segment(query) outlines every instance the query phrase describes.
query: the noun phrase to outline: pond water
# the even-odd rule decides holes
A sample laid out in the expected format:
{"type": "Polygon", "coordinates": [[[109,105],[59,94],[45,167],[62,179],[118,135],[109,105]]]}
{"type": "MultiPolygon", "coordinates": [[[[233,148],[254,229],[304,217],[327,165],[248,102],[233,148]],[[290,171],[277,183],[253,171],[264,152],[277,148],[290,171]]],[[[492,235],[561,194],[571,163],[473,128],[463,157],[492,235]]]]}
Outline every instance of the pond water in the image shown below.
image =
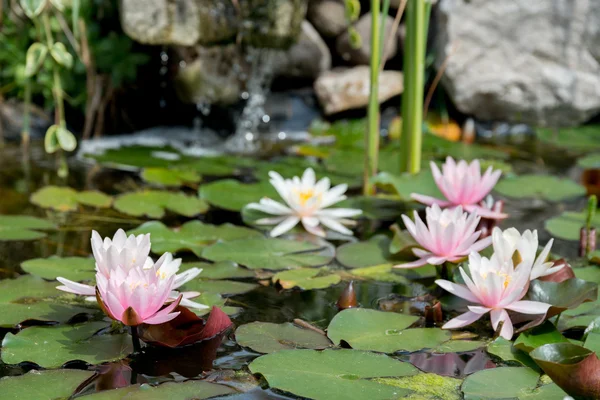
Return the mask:
{"type": "MultiPolygon", "coordinates": [[[[0,151],[0,214],[32,215],[53,221],[60,227],[41,239],[28,241],[0,241],[0,279],[14,279],[25,273],[19,265],[26,260],[52,257],[88,257],[91,253],[89,242],[92,228],[103,237],[112,236],[117,229],[131,230],[152,219],[159,219],[168,227],[180,226],[190,220],[196,219],[212,224],[230,223],[244,225],[239,212],[213,206],[198,216],[188,217],[167,211],[162,218],[150,218],[144,215],[128,215],[112,207],[97,208],[78,205],[72,210],[64,212],[33,204],[30,200],[33,193],[49,185],[70,187],[78,191],[97,190],[112,196],[157,186],[141,180],[138,171],[117,169],[107,165],[77,158],[70,159],[70,173],[66,181],[56,176],[56,158],[45,154],[39,143],[33,143],[26,158],[20,147],[8,145],[0,151]]],[[[236,295],[221,291],[225,306],[232,309],[228,311],[236,327],[257,321],[281,324],[298,318],[324,331],[339,311],[336,303],[351,279],[353,281],[359,307],[389,311],[420,317],[414,327],[433,326],[422,319],[426,307],[432,304],[431,293],[442,294],[432,289],[433,276],[401,283],[342,274],[341,281],[323,289],[283,289],[271,283],[272,271],[254,271],[253,277],[233,277],[234,281],[257,285],[252,290],[236,295]]],[[[268,388],[264,381],[259,382],[248,373],[248,364],[262,354],[238,343],[231,329],[222,341],[208,341],[178,350],[146,349],[146,353],[126,359],[126,369],[119,362],[104,365],[104,372],[95,382],[79,387],[83,395],[116,386],[118,376],[132,383],[158,383],[196,378],[229,385],[241,393],[228,398],[260,399],[297,398],[292,394],[268,388]],[[105,373],[109,365],[115,373],[105,373]]],[[[511,168],[510,177],[530,174],[555,176],[579,182],[583,169],[577,166],[577,152],[569,152],[541,142],[532,141],[518,145],[496,144],[490,147],[510,155],[502,164],[511,168]]],[[[579,211],[586,205],[586,198],[581,195],[558,200],[546,200],[544,196],[516,198],[494,193],[494,197],[505,201],[505,211],[511,216],[499,225],[504,228],[514,226],[519,230],[538,229],[542,245],[552,237],[544,227],[547,220],[569,210],[579,211]]],[[[422,371],[461,379],[480,370],[508,364],[504,361],[479,348],[462,352],[433,352],[426,350],[392,352],[394,358],[411,363],[422,371]]],[[[170,187],[171,192],[181,190],[191,196],[196,196],[197,189],[222,179],[232,179],[255,183],[257,174],[243,172],[253,161],[240,159],[244,167],[235,174],[202,172],[202,182],[170,187]]],[[[379,221],[362,220],[356,230],[357,240],[365,241],[377,233],[391,234],[387,227],[399,216],[379,221]]],[[[18,376],[32,369],[41,369],[32,359],[15,364],[6,364],[0,361],[0,376],[18,376]]],[[[569,259],[577,258],[578,242],[557,238],[552,249],[553,253],[569,259]]],[[[470,338],[484,341],[492,338],[493,334],[487,321],[467,330],[473,334],[470,338]]],[[[21,328],[45,324],[38,321],[23,321],[20,325],[0,327],[0,338],[17,333],[21,328]]],[[[62,367],[95,370],[99,368],[80,361],[69,361],[62,367]]],[[[175,254],[186,262],[199,262],[198,256],[188,251],[180,251],[175,254]]],[[[348,271],[347,267],[333,259],[328,265],[333,272],[348,271]]],[[[286,156],[279,154],[272,158],[273,169],[277,170],[286,156]]],[[[285,237],[302,241],[313,240],[300,233],[294,233],[285,237]]],[[[305,165],[286,162],[286,171],[296,171],[305,165]]],[[[331,239],[332,249],[344,245],[345,240],[331,239]]],[[[349,190],[353,196],[359,193],[359,187],[349,190]]],[[[237,194],[233,189],[228,195],[235,198],[237,194]]],[[[102,315],[95,314],[93,319],[102,320],[102,315]]],[[[269,160],[262,159],[262,163],[268,168],[269,160]]],[[[215,281],[207,283],[208,292],[215,281]]],[[[434,158],[442,159],[443,150],[434,158]]],[[[361,158],[350,163],[362,164],[361,158]]]]}

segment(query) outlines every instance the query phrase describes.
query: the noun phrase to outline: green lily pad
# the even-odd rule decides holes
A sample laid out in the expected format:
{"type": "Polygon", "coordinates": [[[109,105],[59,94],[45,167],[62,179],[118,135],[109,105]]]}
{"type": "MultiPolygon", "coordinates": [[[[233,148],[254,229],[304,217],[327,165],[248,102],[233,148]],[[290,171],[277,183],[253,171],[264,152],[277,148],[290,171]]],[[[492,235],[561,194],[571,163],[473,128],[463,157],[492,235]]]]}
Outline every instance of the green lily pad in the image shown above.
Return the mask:
{"type": "Polygon", "coordinates": [[[329,338],[337,345],[343,340],[353,348],[359,350],[367,350],[391,353],[398,351],[414,351],[426,348],[434,348],[451,339],[451,333],[437,328],[427,328],[405,329],[418,320],[416,316],[358,308],[359,309],[348,309],[340,312],[331,321],[327,330],[329,338]]]}
{"type": "Polygon", "coordinates": [[[52,222],[39,218],[23,215],[0,215],[0,241],[14,241],[39,239],[45,237],[46,233],[39,231],[52,230],[57,229],[57,226],[52,222]]]}
{"type": "Polygon", "coordinates": [[[408,285],[412,282],[408,278],[403,275],[398,274],[393,272],[398,270],[393,269],[393,264],[383,264],[381,265],[367,267],[355,268],[347,271],[352,275],[360,279],[364,279],[373,280],[384,282],[398,283],[408,285]]]}
{"type": "Polygon", "coordinates": [[[171,229],[159,221],[149,221],[128,233],[137,235],[151,233],[152,251],[155,253],[161,254],[165,252],[176,252],[182,250],[188,250],[199,256],[204,248],[218,241],[228,241],[232,240],[256,237],[262,237],[261,233],[251,229],[230,224],[215,225],[207,224],[197,221],[190,221],[184,224],[180,227],[171,229]]]}
{"type": "Polygon", "coordinates": [[[165,186],[174,186],[178,187],[182,185],[199,183],[202,179],[197,171],[186,169],[177,169],[154,167],[146,168],[141,172],[141,177],[145,182],[165,186]]]}
{"type": "Polygon", "coordinates": [[[486,346],[486,343],[482,341],[470,340],[450,340],[443,343],[431,350],[436,353],[460,353],[473,351],[486,346]]]}
{"type": "Polygon", "coordinates": [[[284,289],[290,289],[296,287],[306,290],[323,289],[341,282],[341,277],[337,274],[330,274],[322,275],[322,273],[327,271],[327,268],[318,269],[312,268],[301,268],[292,270],[279,272],[272,277],[272,282],[277,283],[284,289]]]}
{"type": "Polygon", "coordinates": [[[600,149],[600,142],[598,139],[600,131],[600,127],[597,125],[582,125],[584,126],[577,127],[563,128],[556,130],[548,128],[538,128],[536,132],[538,139],[556,146],[578,151],[588,151],[600,149]]]}
{"type": "Polygon", "coordinates": [[[224,279],[253,278],[256,276],[254,271],[241,267],[235,263],[228,261],[224,261],[212,264],[203,262],[197,262],[183,263],[181,266],[180,271],[184,271],[191,268],[198,268],[202,269],[201,278],[215,280],[224,279]]]}
{"type": "Polygon", "coordinates": [[[560,201],[585,195],[586,191],[585,187],[571,180],[549,175],[520,175],[522,176],[508,177],[503,179],[495,186],[494,190],[499,193],[505,196],[515,198],[541,198],[550,201],[560,201]]]}
{"type": "Polygon", "coordinates": [[[301,328],[291,323],[278,324],[263,322],[253,322],[241,326],[236,330],[235,335],[237,343],[242,346],[250,348],[255,351],[261,353],[271,353],[282,350],[301,349],[316,349],[320,350],[333,346],[327,337],[315,331],[307,329],[301,328]]]}
{"type": "Polygon", "coordinates": [[[423,137],[422,149],[423,153],[429,155],[431,159],[433,157],[444,159],[448,156],[458,159],[463,159],[469,161],[476,159],[507,159],[509,154],[496,148],[477,144],[475,143],[469,144],[462,142],[456,142],[450,141],[432,134],[424,134],[423,137]]]}
{"type": "Polygon", "coordinates": [[[486,399],[503,399],[518,398],[525,393],[533,391],[536,387],[539,379],[539,374],[529,368],[517,367],[502,367],[497,368],[481,370],[467,377],[462,386],[465,400],[486,399]]]}
{"type": "MultiPolygon", "coordinates": [[[[579,240],[580,236],[580,229],[586,225],[587,216],[587,212],[576,212],[566,211],[560,215],[545,221],[545,228],[550,232],[552,236],[562,239],[569,240],[579,240]]],[[[592,226],[596,228],[597,231],[600,231],[600,213],[596,213],[592,221],[592,226]]]]}
{"type": "Polygon", "coordinates": [[[415,175],[410,174],[396,175],[384,172],[378,174],[373,180],[373,181],[377,186],[398,196],[403,200],[410,201],[410,197],[412,193],[416,193],[431,196],[438,198],[444,198],[437,186],[430,171],[429,170],[425,170],[415,175]]]}
{"type": "Polygon", "coordinates": [[[21,264],[21,268],[26,272],[49,280],[54,280],[58,277],[63,277],[75,281],[93,280],[95,276],[95,262],[93,258],[81,257],[64,257],[52,256],[48,258],[38,258],[25,261],[21,264]]]}
{"type": "Polygon", "coordinates": [[[555,282],[549,282],[537,280],[532,281],[526,296],[530,300],[551,304],[554,308],[558,308],[562,310],[575,308],[583,303],[596,301],[598,297],[598,284],[594,282],[590,282],[577,278],[573,278],[559,283],[555,282]]]}
{"type": "Polygon", "coordinates": [[[92,322],[78,325],[49,327],[36,326],[28,328],[14,335],[9,332],[4,338],[2,344],[2,362],[9,364],[15,364],[27,361],[35,363],[45,368],[56,368],[71,360],[80,360],[93,364],[121,359],[132,352],[131,339],[127,334],[108,335],[110,334],[93,335],[99,330],[107,326],[106,322],[92,322]]]}
{"type": "Polygon", "coordinates": [[[521,333],[515,342],[514,347],[520,350],[522,350],[528,353],[540,346],[550,343],[555,343],[568,342],[568,339],[563,336],[550,321],[547,321],[542,324],[528,331],[521,333]]]}
{"type": "Polygon", "coordinates": [[[600,153],[594,153],[578,159],[577,161],[577,165],[582,168],[587,169],[600,169],[600,153]]]}
{"type": "Polygon", "coordinates": [[[219,280],[195,279],[185,284],[184,289],[189,291],[208,292],[218,293],[222,295],[233,295],[242,294],[253,290],[259,286],[257,284],[242,282],[227,280],[219,280]]]}
{"type": "Polygon", "coordinates": [[[380,400],[394,398],[399,398],[412,392],[371,380],[371,378],[409,376],[418,373],[417,369],[411,365],[393,359],[385,355],[351,350],[340,349],[319,351],[313,350],[284,350],[262,356],[254,360],[249,366],[251,373],[260,373],[265,377],[271,387],[290,392],[298,396],[311,398],[316,400],[327,399],[364,400],[380,400]]]}
{"type": "Polygon", "coordinates": [[[163,218],[166,209],[177,214],[190,217],[207,212],[209,205],[197,197],[189,196],[181,192],[177,193],[164,191],[144,190],[139,192],[127,193],[119,196],[115,199],[114,208],[119,211],[126,214],[136,216],[147,216],[151,218],[163,218]]]}
{"type": "Polygon", "coordinates": [[[600,333],[594,332],[589,332],[587,335],[584,345],[585,348],[591,350],[597,354],[597,355],[600,354],[600,333]]]}
{"type": "Polygon", "coordinates": [[[43,208],[49,208],[55,210],[64,212],[77,210],[79,205],[83,205],[100,208],[106,208],[111,206],[112,202],[112,197],[98,191],[87,191],[79,192],[69,187],[46,186],[40,189],[31,195],[30,202],[43,208]]]}
{"type": "Polygon", "coordinates": [[[232,211],[241,211],[247,204],[260,201],[261,198],[266,197],[279,201],[280,198],[273,186],[268,182],[262,182],[251,184],[244,184],[236,180],[230,179],[225,179],[201,185],[199,191],[199,197],[212,205],[221,208],[232,211]]]}
{"type": "Polygon", "coordinates": [[[526,352],[520,350],[513,346],[513,342],[500,337],[499,337],[487,345],[486,351],[491,354],[507,362],[514,362],[533,369],[538,369],[537,365],[526,352]]]}
{"type": "Polygon", "coordinates": [[[395,220],[401,216],[407,210],[406,203],[398,200],[398,199],[379,196],[353,196],[335,205],[334,207],[359,209],[363,211],[360,217],[372,220],[381,220],[386,221],[395,220]]]}
{"type": "Polygon", "coordinates": [[[184,162],[189,159],[184,156],[177,150],[171,147],[145,146],[124,146],[119,148],[106,150],[101,154],[84,154],[85,157],[93,159],[105,166],[118,168],[129,167],[126,169],[148,167],[162,167],[166,168],[175,163],[179,164],[184,162]]]}
{"type": "Polygon", "coordinates": [[[282,239],[244,239],[228,242],[223,242],[217,243],[204,249],[202,253],[202,257],[212,261],[232,261],[240,264],[252,269],[262,269],[277,270],[306,267],[312,267],[326,264],[331,261],[332,257],[318,254],[323,248],[309,243],[282,239]]]}
{"type": "Polygon", "coordinates": [[[80,397],[84,399],[95,400],[163,400],[167,399],[172,400],[198,400],[212,398],[218,396],[227,396],[238,392],[231,387],[210,382],[195,380],[189,380],[184,382],[168,382],[155,386],[147,384],[129,386],[117,389],[103,391],[80,397]]]}
{"type": "Polygon", "coordinates": [[[205,309],[192,309],[196,314],[200,316],[208,314],[213,306],[219,307],[222,311],[229,315],[233,315],[238,314],[241,310],[241,308],[235,307],[226,306],[227,299],[222,296],[219,293],[207,291],[200,294],[199,296],[192,299],[193,301],[209,306],[209,308],[205,309]]]}
{"type": "Polygon", "coordinates": [[[67,369],[61,370],[51,370],[41,371],[33,370],[24,375],[8,377],[3,377],[0,381],[0,392],[4,399],[33,400],[52,400],[66,398],[72,395],[80,384],[91,377],[94,373],[90,371],[67,369]]]}
{"type": "Polygon", "coordinates": [[[407,390],[411,390],[413,392],[405,398],[409,399],[430,400],[436,400],[440,399],[449,400],[459,400],[462,398],[460,388],[462,380],[450,377],[437,375],[432,373],[422,373],[411,376],[396,378],[376,378],[374,381],[407,390]]]}
{"type": "Polygon", "coordinates": [[[327,176],[333,185],[346,184],[351,188],[359,187],[362,183],[362,177],[360,176],[344,173],[340,173],[326,170],[318,164],[306,158],[296,157],[284,157],[275,161],[255,162],[252,166],[256,169],[255,174],[256,178],[262,181],[267,181],[270,179],[268,175],[269,171],[277,171],[283,178],[291,178],[295,176],[301,176],[306,168],[312,168],[316,175],[317,179],[327,176]]]}

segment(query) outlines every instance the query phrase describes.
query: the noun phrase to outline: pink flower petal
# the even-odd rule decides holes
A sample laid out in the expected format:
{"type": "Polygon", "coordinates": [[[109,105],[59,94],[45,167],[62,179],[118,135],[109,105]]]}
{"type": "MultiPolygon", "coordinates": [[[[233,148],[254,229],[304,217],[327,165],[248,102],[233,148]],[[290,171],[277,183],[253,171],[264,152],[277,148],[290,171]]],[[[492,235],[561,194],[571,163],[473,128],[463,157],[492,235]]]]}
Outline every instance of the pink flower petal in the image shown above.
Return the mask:
{"type": "Polygon", "coordinates": [[[503,325],[501,330],[500,335],[507,340],[511,340],[514,332],[512,322],[506,310],[502,309],[493,309],[490,314],[492,325],[495,331],[497,330],[499,323],[503,320],[503,325]]]}
{"type": "Polygon", "coordinates": [[[478,314],[470,311],[468,311],[451,320],[444,324],[442,328],[445,329],[453,329],[468,326],[482,317],[482,314],[478,314]]]}
{"type": "Polygon", "coordinates": [[[409,269],[413,268],[417,268],[422,266],[427,265],[427,261],[424,257],[420,259],[412,262],[401,264],[399,264],[392,267],[394,268],[409,269]]]}
{"type": "Polygon", "coordinates": [[[56,279],[65,286],[58,286],[57,289],[67,292],[76,294],[80,295],[91,296],[95,296],[95,287],[79,283],[60,277],[56,279]]]}
{"type": "Polygon", "coordinates": [[[476,295],[471,292],[466,286],[461,285],[445,280],[439,279],[435,281],[436,284],[444,289],[454,295],[462,298],[470,302],[479,303],[479,300],[476,295]]]}
{"type": "Polygon", "coordinates": [[[551,306],[550,304],[534,301],[523,300],[515,302],[510,305],[504,308],[517,312],[525,314],[545,314],[551,306]]]}
{"type": "Polygon", "coordinates": [[[451,205],[451,203],[445,200],[435,198],[430,196],[418,194],[413,192],[410,196],[412,199],[420,203],[427,205],[432,205],[436,204],[440,206],[441,207],[446,207],[450,205],[451,205]]]}

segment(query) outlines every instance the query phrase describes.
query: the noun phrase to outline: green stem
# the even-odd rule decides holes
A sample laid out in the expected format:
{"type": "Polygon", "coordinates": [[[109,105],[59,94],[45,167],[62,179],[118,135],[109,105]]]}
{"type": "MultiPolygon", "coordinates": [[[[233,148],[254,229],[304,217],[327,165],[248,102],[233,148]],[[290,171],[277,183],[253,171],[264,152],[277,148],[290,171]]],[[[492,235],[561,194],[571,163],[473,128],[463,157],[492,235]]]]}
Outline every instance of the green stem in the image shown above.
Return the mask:
{"type": "Polygon", "coordinates": [[[371,48],[370,71],[370,92],[368,108],[368,128],[365,134],[365,161],[363,181],[363,195],[374,195],[374,188],[371,182],[371,178],[377,173],[379,144],[379,137],[380,131],[378,89],[379,79],[380,53],[380,0],[371,0],[371,15],[372,19],[371,26],[371,48]]]}
{"type": "Polygon", "coordinates": [[[31,95],[31,81],[28,77],[25,82],[24,102],[23,121],[23,125],[21,135],[22,143],[21,141],[23,147],[26,148],[28,147],[30,139],[30,121],[31,95]]]}
{"type": "Polygon", "coordinates": [[[390,0],[383,0],[380,19],[381,22],[380,25],[379,37],[380,49],[379,53],[380,63],[382,63],[384,59],[384,55],[386,42],[385,38],[387,17],[389,12],[390,0]]]}

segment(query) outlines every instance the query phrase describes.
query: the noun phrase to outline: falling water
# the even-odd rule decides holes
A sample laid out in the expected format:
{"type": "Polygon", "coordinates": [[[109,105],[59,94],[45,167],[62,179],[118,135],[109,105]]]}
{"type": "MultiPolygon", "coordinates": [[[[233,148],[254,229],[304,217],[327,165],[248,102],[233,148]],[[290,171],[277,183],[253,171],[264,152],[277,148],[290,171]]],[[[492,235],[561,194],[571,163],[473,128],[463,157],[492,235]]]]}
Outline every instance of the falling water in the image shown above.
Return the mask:
{"type": "Polygon", "coordinates": [[[169,56],[166,50],[166,46],[164,46],[162,52],[161,50],[160,56],[161,66],[159,70],[160,82],[161,93],[161,97],[159,101],[160,108],[166,108],[165,92],[167,85],[167,78],[168,68],[169,56]]]}

